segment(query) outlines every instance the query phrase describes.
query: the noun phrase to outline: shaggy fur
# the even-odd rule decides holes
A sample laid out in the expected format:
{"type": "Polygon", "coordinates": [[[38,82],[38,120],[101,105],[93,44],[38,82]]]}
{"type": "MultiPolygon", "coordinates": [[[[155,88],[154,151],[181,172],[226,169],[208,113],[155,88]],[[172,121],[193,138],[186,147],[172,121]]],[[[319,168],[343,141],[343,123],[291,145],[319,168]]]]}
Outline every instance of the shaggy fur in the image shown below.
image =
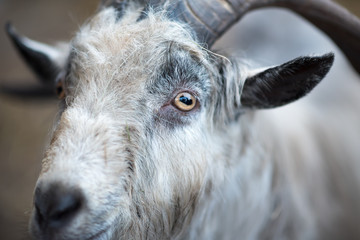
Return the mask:
{"type": "MultiPolygon", "coordinates": [[[[44,192],[57,184],[70,189],[79,189],[86,200],[85,205],[67,227],[57,234],[43,232],[38,226],[34,209],[31,225],[32,234],[37,239],[242,239],[338,239],[344,235],[349,239],[359,233],[352,223],[359,218],[356,206],[357,194],[352,193],[350,189],[359,189],[351,170],[339,168],[334,159],[343,159],[336,153],[328,153],[339,144],[329,140],[323,127],[324,119],[308,107],[300,103],[289,108],[259,112],[241,108],[241,94],[245,79],[253,75],[240,62],[213,54],[199,46],[187,26],[169,20],[161,13],[148,11],[145,17],[139,18],[142,14],[140,5],[129,3],[126,10],[122,9],[120,16],[113,7],[104,8],[93,18],[86,23],[72,41],[64,73],[65,98],[59,120],[55,127],[53,138],[44,158],[42,171],[36,187],[44,192]],[[182,112],[174,108],[170,102],[181,91],[191,92],[197,99],[199,106],[191,112],[182,112]],[[347,180],[340,177],[345,171],[347,180]]],[[[346,163],[351,162],[354,156],[340,155],[347,156],[346,163]]],[[[346,147],[341,150],[346,154],[346,147]]]]}

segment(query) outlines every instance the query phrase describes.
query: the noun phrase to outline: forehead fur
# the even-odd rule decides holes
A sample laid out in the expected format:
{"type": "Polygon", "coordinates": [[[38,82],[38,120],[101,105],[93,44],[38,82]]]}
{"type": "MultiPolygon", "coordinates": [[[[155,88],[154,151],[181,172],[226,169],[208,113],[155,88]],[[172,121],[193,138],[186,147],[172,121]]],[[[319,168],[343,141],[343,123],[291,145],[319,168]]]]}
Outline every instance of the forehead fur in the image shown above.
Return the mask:
{"type": "Polygon", "coordinates": [[[150,73],[154,70],[154,66],[158,66],[162,63],[170,42],[174,42],[201,60],[206,59],[206,53],[196,44],[187,28],[179,23],[170,21],[165,18],[162,13],[154,13],[150,11],[147,18],[137,21],[141,11],[136,11],[130,7],[128,11],[120,20],[117,20],[115,8],[107,8],[100,12],[82,28],[73,41],[72,45],[74,51],[79,59],[73,60],[82,63],[86,63],[87,68],[103,68],[105,64],[109,70],[109,62],[118,69],[125,69],[123,66],[127,65],[127,69],[135,70],[139,70],[150,73]],[[128,68],[131,63],[132,67],[128,68]]]}

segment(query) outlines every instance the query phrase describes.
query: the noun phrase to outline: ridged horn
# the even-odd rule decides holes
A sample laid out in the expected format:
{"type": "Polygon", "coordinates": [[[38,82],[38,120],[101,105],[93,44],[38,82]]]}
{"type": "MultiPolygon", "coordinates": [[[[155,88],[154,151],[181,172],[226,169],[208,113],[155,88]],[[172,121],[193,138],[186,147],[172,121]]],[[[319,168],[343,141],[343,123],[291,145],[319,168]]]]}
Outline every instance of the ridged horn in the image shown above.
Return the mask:
{"type": "Polygon", "coordinates": [[[181,0],[168,4],[167,8],[170,18],[188,23],[194,30],[200,42],[211,48],[215,41],[223,35],[227,30],[247,13],[253,10],[268,7],[282,7],[293,11],[302,16],[328,35],[343,51],[356,70],[360,73],[360,20],[344,8],[336,3],[329,0],[181,0]]]}

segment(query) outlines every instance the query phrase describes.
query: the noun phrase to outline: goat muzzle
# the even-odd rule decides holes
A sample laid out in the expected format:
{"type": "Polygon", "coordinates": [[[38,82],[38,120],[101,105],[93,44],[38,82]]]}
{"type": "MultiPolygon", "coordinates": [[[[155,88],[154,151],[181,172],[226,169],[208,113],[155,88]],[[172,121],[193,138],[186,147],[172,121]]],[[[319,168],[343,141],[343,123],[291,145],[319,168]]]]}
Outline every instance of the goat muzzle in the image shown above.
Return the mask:
{"type": "Polygon", "coordinates": [[[80,211],[83,207],[84,203],[84,199],[83,195],[79,189],[68,188],[58,183],[52,185],[47,189],[36,187],[34,199],[35,211],[34,219],[32,228],[39,230],[37,230],[41,236],[46,236],[50,238],[53,235],[60,232],[70,224],[72,220],[76,218],[80,211]]]}

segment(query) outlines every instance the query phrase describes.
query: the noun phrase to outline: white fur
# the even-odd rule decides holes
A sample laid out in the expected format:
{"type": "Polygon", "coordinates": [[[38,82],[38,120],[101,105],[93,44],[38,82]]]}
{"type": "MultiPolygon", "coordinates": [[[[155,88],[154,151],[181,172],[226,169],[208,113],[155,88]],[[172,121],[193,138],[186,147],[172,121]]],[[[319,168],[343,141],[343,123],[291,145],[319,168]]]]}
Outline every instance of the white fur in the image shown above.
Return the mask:
{"type": "MultiPolygon", "coordinates": [[[[211,68],[209,53],[198,46],[187,30],[186,26],[168,20],[160,14],[150,12],[146,20],[135,23],[140,13],[136,6],[131,6],[129,10],[118,23],[113,8],[102,10],[82,28],[71,43],[73,54],[71,70],[66,88],[66,99],[67,107],[62,114],[44,160],[42,173],[38,181],[37,187],[44,187],[53,182],[60,182],[67,187],[76,187],[82,190],[87,200],[87,207],[62,234],[68,239],[87,238],[103,230],[107,231],[97,239],[311,239],[323,239],[337,235],[330,235],[340,220],[345,219],[350,210],[341,206],[342,197],[332,195],[330,185],[343,175],[332,177],[337,168],[338,158],[345,149],[353,149],[359,139],[359,134],[351,134],[353,146],[348,145],[338,154],[335,148],[340,147],[349,132],[332,129],[334,122],[329,114],[325,117],[308,105],[300,103],[276,110],[246,113],[237,121],[228,124],[210,118],[214,113],[213,105],[201,110],[195,119],[188,124],[170,130],[159,123],[149,131],[146,127],[153,115],[159,111],[162,101],[147,92],[147,87],[154,83],[167,50],[167,42],[174,42],[198,57],[205,67],[211,68]],[[336,132],[337,141],[329,141],[331,147],[322,150],[321,141],[336,132]],[[129,170],[127,160],[135,160],[133,172],[129,170]],[[329,127],[335,132],[330,134],[322,127],[329,127]],[[335,153],[323,155],[325,150],[335,153]]],[[[233,83],[238,90],[252,70],[237,73],[239,82],[233,83]]],[[[355,124],[354,131],[359,131],[358,116],[353,119],[341,118],[343,124],[355,124]]],[[[349,198],[351,205],[356,196],[351,190],[340,187],[349,198]]],[[[348,154],[344,164],[353,164],[358,156],[348,154]]],[[[239,103],[240,99],[239,93],[223,108],[230,108],[234,102],[239,103]]],[[[353,180],[352,172],[344,168],[339,170],[353,180]]],[[[232,96],[232,85],[228,84],[226,93],[232,96]]],[[[209,82],[213,84],[211,69],[209,82]]],[[[218,119],[226,119],[224,114],[218,119]]],[[[352,186],[359,186],[354,181],[352,186]]]]}

